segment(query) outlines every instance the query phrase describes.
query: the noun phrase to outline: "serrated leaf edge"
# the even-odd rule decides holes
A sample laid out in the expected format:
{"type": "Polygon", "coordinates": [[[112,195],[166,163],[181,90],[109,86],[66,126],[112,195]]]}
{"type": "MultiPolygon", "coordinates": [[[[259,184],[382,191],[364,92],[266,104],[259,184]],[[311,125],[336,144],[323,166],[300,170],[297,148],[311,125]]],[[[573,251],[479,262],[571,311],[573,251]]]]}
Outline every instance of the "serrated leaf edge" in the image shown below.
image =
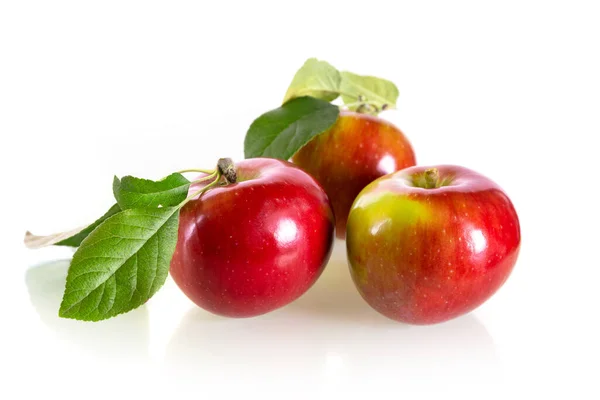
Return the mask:
{"type": "MultiPolygon", "coordinates": [[[[180,209],[179,207],[172,207],[173,211],[156,230],[153,234],[140,245],[131,256],[125,259],[116,257],[124,261],[101,283],[97,286],[88,292],[88,295],[92,293],[101,286],[106,284],[107,281],[112,278],[123,265],[133,257],[137,257],[137,255],[147,242],[151,240],[174,216],[178,216],[180,209]]],[[[68,294],[68,285],[66,285],[65,289],[59,310],[59,315],[60,317],[86,321],[95,321],[104,320],[132,310],[142,305],[142,303],[135,307],[131,308],[125,308],[114,314],[110,315],[105,318],[92,319],[88,319],[76,316],[68,315],[69,311],[88,297],[87,295],[77,302],[65,309],[64,304],[65,298],[68,294]]],[[[127,209],[110,217],[95,228],[94,231],[117,215],[131,210],[135,210],[139,211],[141,209],[127,209]]],[[[82,242],[78,250],[83,248],[85,249],[86,244],[88,241],[94,239],[91,232],[82,242]]],[[[81,276],[79,274],[76,278],[69,277],[73,263],[76,259],[76,255],[73,256],[66,282],[68,282],[81,276]]],[[[150,292],[148,295],[148,299],[157,291],[160,286],[155,289],[154,290],[155,276],[151,285],[150,286],[150,292]]],[[[87,314],[90,314],[98,308],[95,308],[87,314]]],[[[101,295],[99,305],[103,297],[101,295]]],[[[132,290],[133,294],[137,287],[132,290]]],[[[137,284],[137,277],[136,279],[136,286],[137,284]]],[[[112,310],[113,305],[110,310],[112,310]]]]}

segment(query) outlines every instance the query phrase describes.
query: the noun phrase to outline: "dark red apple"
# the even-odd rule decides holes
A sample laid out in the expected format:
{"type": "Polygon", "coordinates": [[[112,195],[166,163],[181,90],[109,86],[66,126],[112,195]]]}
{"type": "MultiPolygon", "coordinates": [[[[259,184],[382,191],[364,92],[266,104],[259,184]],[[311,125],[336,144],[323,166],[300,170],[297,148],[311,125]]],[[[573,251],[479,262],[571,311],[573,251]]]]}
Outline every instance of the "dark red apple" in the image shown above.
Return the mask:
{"type": "Polygon", "coordinates": [[[346,222],[351,205],[358,194],[367,184],[382,176],[416,164],[415,156],[410,143],[403,133],[392,124],[378,117],[354,112],[342,111],[338,120],[329,130],[316,136],[292,157],[292,161],[317,179],[321,184],[330,198],[336,220],[336,237],[344,239],[346,231],[346,222]]]}
{"type": "Polygon", "coordinates": [[[199,198],[191,201],[181,209],[178,241],[171,263],[170,274],[184,293],[197,305],[216,314],[233,317],[248,317],[263,314],[288,304],[306,292],[317,279],[328,261],[333,240],[334,220],[328,197],[318,183],[309,175],[289,162],[262,158],[253,158],[236,163],[237,183],[211,188],[199,198]]]}
{"type": "Polygon", "coordinates": [[[520,228],[518,216],[509,198],[501,188],[489,179],[471,170],[456,166],[419,167],[408,168],[378,179],[366,187],[356,199],[349,214],[346,241],[351,274],[355,284],[363,298],[375,309],[389,318],[413,324],[429,324],[445,321],[473,310],[493,295],[506,281],[517,259],[520,247],[520,228]]]}

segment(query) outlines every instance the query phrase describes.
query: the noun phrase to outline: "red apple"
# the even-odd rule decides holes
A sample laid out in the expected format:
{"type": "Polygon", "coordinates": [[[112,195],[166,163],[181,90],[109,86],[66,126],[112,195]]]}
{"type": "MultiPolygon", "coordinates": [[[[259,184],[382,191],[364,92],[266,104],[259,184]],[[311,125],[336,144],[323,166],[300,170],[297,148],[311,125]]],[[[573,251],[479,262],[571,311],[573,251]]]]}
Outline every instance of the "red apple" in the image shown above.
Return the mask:
{"type": "Polygon", "coordinates": [[[197,305],[216,314],[233,317],[248,317],[262,314],[286,305],[306,292],[321,274],[330,256],[333,239],[334,220],[328,197],[318,183],[309,175],[289,162],[262,158],[253,158],[236,163],[237,183],[211,188],[199,198],[191,201],[181,209],[177,247],[171,262],[170,274],[184,293],[197,305]]]}
{"type": "Polygon", "coordinates": [[[489,179],[471,170],[462,167],[445,165],[434,167],[412,167],[378,179],[366,187],[356,199],[349,214],[346,243],[352,278],[362,297],[375,309],[389,318],[413,324],[429,324],[445,321],[473,310],[493,295],[506,281],[517,259],[520,246],[520,227],[517,214],[509,198],[501,188],[489,179]]]}
{"type": "Polygon", "coordinates": [[[336,220],[336,236],[341,239],[345,238],[347,217],[351,206],[358,193],[369,183],[382,176],[416,164],[413,150],[408,140],[400,130],[392,124],[378,117],[354,112],[342,111],[338,120],[329,130],[315,137],[292,157],[292,161],[317,179],[321,184],[330,198],[336,220]]]}

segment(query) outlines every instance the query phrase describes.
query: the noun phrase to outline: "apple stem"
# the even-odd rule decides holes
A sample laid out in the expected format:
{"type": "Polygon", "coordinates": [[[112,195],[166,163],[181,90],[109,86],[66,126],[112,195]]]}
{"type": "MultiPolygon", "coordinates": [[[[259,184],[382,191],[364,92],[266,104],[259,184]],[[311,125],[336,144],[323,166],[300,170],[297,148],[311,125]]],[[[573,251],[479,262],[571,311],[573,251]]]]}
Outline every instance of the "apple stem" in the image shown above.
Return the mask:
{"type": "Polygon", "coordinates": [[[237,179],[237,173],[236,175],[234,164],[231,158],[220,158],[217,164],[217,168],[219,172],[224,178],[228,184],[236,183],[237,179]]]}
{"type": "MultiPolygon", "coordinates": [[[[356,97],[357,101],[345,104],[339,108],[345,108],[349,109],[356,106],[355,112],[363,114],[376,115],[385,110],[389,108],[389,104],[381,104],[381,102],[369,101],[364,95],[359,95],[356,97]]],[[[347,94],[345,95],[349,97],[355,97],[351,95],[347,94]]],[[[344,93],[341,94],[344,95],[344,93]]]]}
{"type": "Polygon", "coordinates": [[[214,170],[198,169],[186,169],[178,171],[174,172],[177,173],[181,174],[193,172],[202,173],[209,175],[214,173],[215,172],[214,170]]]}
{"type": "Polygon", "coordinates": [[[202,188],[186,198],[186,199],[179,204],[178,207],[181,208],[186,205],[189,201],[195,198],[200,196],[207,191],[214,187],[218,185],[221,178],[221,174],[219,170],[215,171],[215,179],[202,188]]]}
{"type": "Polygon", "coordinates": [[[432,189],[430,188],[435,188],[439,187],[439,172],[437,168],[428,168],[424,173],[425,184],[425,188],[432,189]]]}
{"type": "MultiPolygon", "coordinates": [[[[204,193],[214,187],[220,185],[224,184],[220,182],[222,177],[223,177],[225,181],[224,185],[236,183],[237,177],[234,164],[231,158],[220,158],[217,163],[217,168],[211,174],[196,181],[192,182],[192,184],[206,181],[212,179],[208,184],[188,197],[177,206],[181,208],[191,200],[202,195],[204,193]]],[[[198,171],[196,170],[185,170],[186,172],[193,171],[198,171]]]]}
{"type": "Polygon", "coordinates": [[[209,181],[207,180],[212,180],[217,176],[218,172],[217,170],[216,170],[211,173],[210,174],[196,180],[192,181],[190,185],[198,184],[204,182],[209,181]]]}

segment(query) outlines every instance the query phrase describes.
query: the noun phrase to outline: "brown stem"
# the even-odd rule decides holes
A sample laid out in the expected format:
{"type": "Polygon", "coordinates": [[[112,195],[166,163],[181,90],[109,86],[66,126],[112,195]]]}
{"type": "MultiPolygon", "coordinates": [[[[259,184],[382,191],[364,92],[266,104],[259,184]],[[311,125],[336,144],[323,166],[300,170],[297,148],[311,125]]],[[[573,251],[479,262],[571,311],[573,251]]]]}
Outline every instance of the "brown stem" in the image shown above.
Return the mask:
{"type": "Polygon", "coordinates": [[[236,175],[234,164],[231,158],[220,158],[217,163],[217,167],[220,173],[224,178],[228,184],[236,183],[237,179],[237,173],[236,175]]]}
{"type": "Polygon", "coordinates": [[[425,183],[425,187],[428,188],[437,188],[439,185],[439,172],[437,168],[429,168],[431,169],[427,169],[424,173],[425,183]]]}

